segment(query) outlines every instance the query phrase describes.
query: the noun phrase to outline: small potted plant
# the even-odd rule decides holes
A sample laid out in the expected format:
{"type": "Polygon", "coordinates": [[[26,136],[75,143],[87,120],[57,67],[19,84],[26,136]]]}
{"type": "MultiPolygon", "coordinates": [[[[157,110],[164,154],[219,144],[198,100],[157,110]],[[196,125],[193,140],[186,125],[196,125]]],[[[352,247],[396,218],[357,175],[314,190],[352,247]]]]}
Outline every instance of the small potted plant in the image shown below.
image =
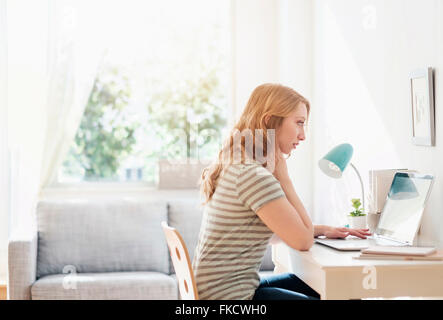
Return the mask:
{"type": "Polygon", "coordinates": [[[354,229],[362,229],[366,228],[366,215],[367,214],[363,213],[364,208],[361,207],[361,203],[360,199],[356,198],[358,199],[351,199],[352,205],[352,206],[355,210],[351,211],[348,217],[349,221],[350,227],[354,229]]]}

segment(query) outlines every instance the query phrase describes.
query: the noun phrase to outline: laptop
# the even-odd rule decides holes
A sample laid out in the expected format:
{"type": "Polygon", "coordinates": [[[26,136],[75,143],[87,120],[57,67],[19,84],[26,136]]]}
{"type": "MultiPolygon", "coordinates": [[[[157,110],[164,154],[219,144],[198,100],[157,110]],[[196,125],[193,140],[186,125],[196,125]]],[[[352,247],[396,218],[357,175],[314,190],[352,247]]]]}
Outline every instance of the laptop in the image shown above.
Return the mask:
{"type": "Polygon", "coordinates": [[[434,179],[433,175],[426,175],[414,173],[397,172],[394,176],[391,186],[376,229],[373,235],[366,239],[350,236],[344,239],[328,239],[316,238],[315,242],[338,250],[347,251],[358,251],[373,246],[413,246],[421,221],[424,209],[430,195],[434,179]]]}

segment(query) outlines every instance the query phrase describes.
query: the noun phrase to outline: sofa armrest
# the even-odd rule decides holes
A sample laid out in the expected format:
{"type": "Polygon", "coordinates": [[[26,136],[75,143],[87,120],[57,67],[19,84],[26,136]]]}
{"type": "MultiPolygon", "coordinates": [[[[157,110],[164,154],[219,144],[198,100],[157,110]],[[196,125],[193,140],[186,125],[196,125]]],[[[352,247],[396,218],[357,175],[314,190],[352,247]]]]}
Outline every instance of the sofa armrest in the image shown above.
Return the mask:
{"type": "Polygon", "coordinates": [[[37,254],[37,234],[35,231],[31,236],[24,238],[10,239],[8,246],[8,295],[11,300],[31,300],[31,287],[36,280],[37,254]]]}

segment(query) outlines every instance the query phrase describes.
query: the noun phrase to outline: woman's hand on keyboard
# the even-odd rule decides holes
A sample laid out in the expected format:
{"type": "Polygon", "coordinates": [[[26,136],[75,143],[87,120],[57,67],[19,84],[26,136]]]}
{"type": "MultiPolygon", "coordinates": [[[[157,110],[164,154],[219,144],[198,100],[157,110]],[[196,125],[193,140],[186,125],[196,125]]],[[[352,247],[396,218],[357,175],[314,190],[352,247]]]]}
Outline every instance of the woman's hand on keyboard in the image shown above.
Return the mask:
{"type": "Polygon", "coordinates": [[[324,233],[324,236],[331,239],[345,238],[349,235],[352,235],[366,240],[366,236],[370,236],[371,234],[368,229],[354,229],[343,227],[327,227],[324,233]]]}

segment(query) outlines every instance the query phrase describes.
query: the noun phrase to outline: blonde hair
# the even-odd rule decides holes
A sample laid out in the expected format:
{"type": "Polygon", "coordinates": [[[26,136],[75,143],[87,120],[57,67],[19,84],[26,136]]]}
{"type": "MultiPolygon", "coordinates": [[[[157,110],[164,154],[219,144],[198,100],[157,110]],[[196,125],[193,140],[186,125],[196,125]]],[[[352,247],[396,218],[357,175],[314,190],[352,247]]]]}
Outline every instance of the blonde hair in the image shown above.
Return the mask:
{"type": "MultiPolygon", "coordinates": [[[[219,152],[217,159],[214,163],[204,169],[201,175],[199,183],[201,195],[204,199],[203,205],[207,203],[211,200],[216,188],[216,182],[219,176],[223,175],[224,171],[233,161],[234,142],[239,132],[249,129],[253,136],[252,143],[256,148],[256,138],[255,134],[257,129],[261,129],[265,143],[262,147],[261,152],[265,158],[267,155],[267,146],[269,141],[268,132],[269,129],[277,129],[282,123],[284,118],[288,116],[302,103],[306,105],[308,115],[310,110],[310,104],[304,97],[291,88],[278,84],[264,84],[259,86],[253,91],[243,112],[238,121],[223,144],[222,148],[219,152]],[[226,159],[226,155],[230,156],[226,159]]],[[[247,155],[245,151],[245,137],[241,136],[240,146],[241,150],[241,163],[247,162],[247,155]]],[[[256,154],[251,154],[252,159],[256,159],[256,154]]],[[[261,165],[265,166],[266,162],[261,165]]]]}

